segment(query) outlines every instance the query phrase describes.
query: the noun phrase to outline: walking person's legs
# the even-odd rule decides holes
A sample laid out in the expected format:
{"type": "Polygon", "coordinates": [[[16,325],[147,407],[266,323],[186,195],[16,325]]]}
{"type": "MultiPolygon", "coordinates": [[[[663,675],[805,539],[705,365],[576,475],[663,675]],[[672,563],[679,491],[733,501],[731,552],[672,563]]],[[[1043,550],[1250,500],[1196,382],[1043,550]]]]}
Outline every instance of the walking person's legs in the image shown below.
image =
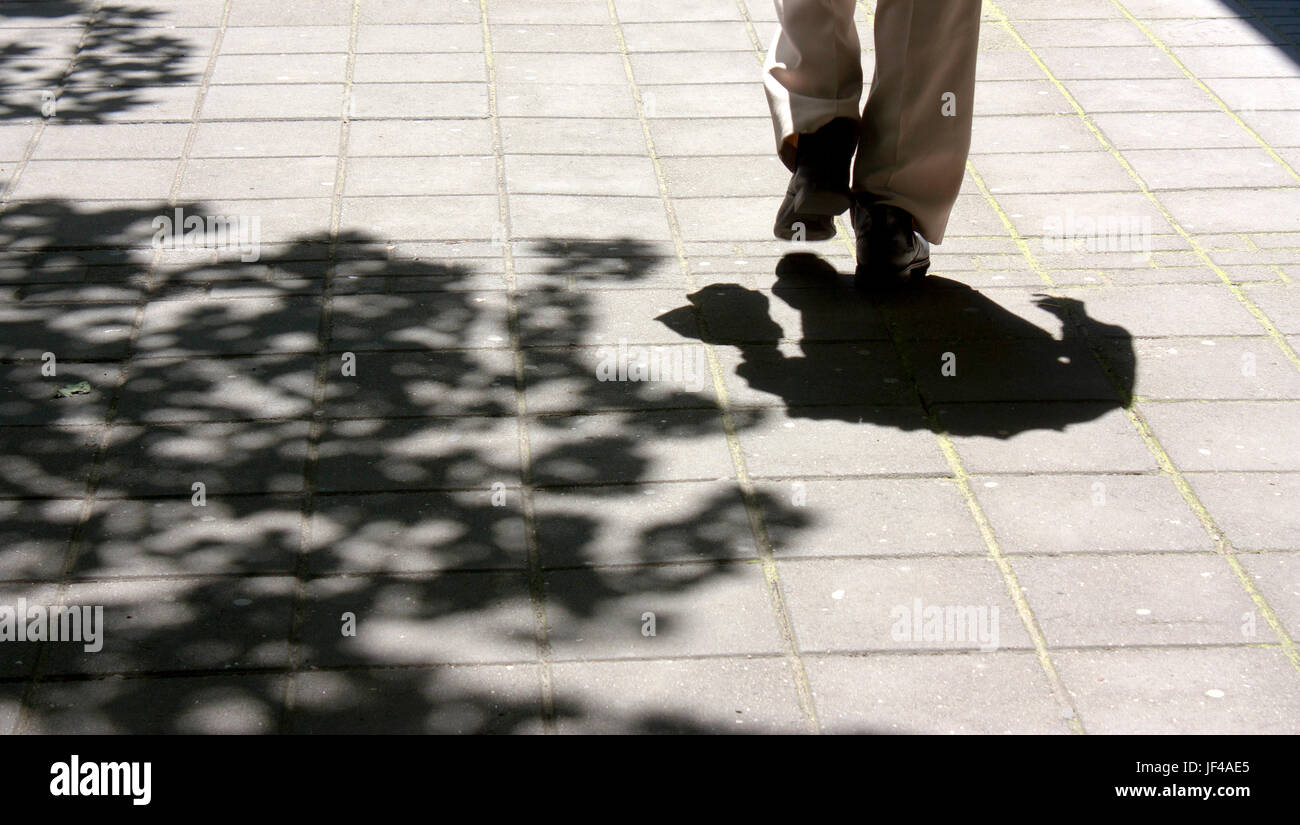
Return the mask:
{"type": "Polygon", "coordinates": [[[849,208],[849,167],[857,141],[857,123],[863,82],[860,45],[853,17],[855,0],[774,0],[781,28],[767,55],[763,79],[774,125],[778,154],[793,175],[773,230],[779,239],[820,240],[835,236],[833,218],[849,208]]]}

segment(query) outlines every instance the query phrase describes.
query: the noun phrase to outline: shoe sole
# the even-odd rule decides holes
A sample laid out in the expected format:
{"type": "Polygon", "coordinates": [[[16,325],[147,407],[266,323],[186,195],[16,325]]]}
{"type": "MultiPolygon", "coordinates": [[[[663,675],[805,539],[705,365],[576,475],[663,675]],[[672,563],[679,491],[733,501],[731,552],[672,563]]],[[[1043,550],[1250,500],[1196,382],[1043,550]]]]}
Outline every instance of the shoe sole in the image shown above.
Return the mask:
{"type": "Polygon", "coordinates": [[[881,291],[921,285],[930,267],[930,260],[926,259],[911,264],[907,267],[897,272],[885,275],[860,268],[856,270],[854,284],[856,288],[866,291],[881,291]]]}
{"type": "Polygon", "coordinates": [[[795,224],[803,223],[804,227],[803,240],[813,241],[828,240],[836,236],[833,218],[849,210],[851,199],[847,194],[823,190],[806,194],[796,202],[788,219],[778,219],[773,230],[774,236],[782,240],[795,240],[793,228],[795,224]]]}

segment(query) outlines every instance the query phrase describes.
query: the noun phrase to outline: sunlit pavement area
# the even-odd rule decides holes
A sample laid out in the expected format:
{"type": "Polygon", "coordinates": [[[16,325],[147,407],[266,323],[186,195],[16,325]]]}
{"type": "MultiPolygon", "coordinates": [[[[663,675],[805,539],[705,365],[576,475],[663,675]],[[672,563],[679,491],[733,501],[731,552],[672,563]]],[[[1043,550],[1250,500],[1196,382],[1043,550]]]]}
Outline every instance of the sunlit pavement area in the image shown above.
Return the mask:
{"type": "MultiPolygon", "coordinates": [[[[789,175],[775,158],[759,68],[776,20],[767,0],[49,0],[0,3],[0,605],[103,607],[101,645],[0,634],[0,730],[18,732],[1295,732],[1300,729],[1300,168],[1300,12],[1273,0],[1000,0],[985,3],[974,142],[966,183],[926,289],[886,297],[854,293],[852,238],[807,245],[773,241],[770,226],[789,175]]],[[[873,2],[857,11],[867,47],[873,2]]]]}

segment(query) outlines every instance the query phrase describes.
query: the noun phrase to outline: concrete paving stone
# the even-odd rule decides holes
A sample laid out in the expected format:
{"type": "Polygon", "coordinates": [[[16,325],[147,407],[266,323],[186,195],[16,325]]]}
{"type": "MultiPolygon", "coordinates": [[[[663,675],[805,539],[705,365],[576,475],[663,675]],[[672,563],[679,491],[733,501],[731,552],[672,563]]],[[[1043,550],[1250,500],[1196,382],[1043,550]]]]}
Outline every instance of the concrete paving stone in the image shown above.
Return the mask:
{"type": "Polygon", "coordinates": [[[982,555],[986,549],[970,512],[955,484],[947,479],[815,479],[779,482],[761,482],[756,485],[758,501],[777,558],[963,555],[982,555]]]}
{"type": "Polygon", "coordinates": [[[1130,113],[1098,113],[1093,118],[1094,122],[1126,157],[1134,150],[1159,150],[1221,148],[1245,148],[1259,145],[1228,114],[1221,112],[1185,112],[1169,113],[1134,112],[1130,113]]]}
{"type": "Polygon", "coordinates": [[[1266,187],[1284,187],[1294,185],[1296,180],[1260,147],[1240,148],[1157,150],[1125,151],[1125,157],[1153,190],[1206,189],[1228,189],[1266,187]]]}
{"type": "MultiPolygon", "coordinates": [[[[1280,619],[1289,637],[1293,639],[1300,628],[1300,554],[1293,552],[1266,554],[1243,554],[1239,559],[1256,586],[1280,619]]],[[[1261,641],[1274,642],[1275,635],[1259,615],[1254,629],[1261,641]]],[[[1253,629],[1248,626],[1242,632],[1253,629]]]]}
{"type": "Polygon", "coordinates": [[[629,238],[604,242],[597,239],[540,239],[535,241],[521,240],[512,244],[517,287],[521,292],[570,290],[577,292],[624,290],[659,290],[679,288],[686,284],[686,275],[669,241],[648,242],[629,238]]]}
{"type": "Polygon", "coordinates": [[[557,345],[680,344],[684,339],[699,339],[698,329],[690,315],[675,316],[671,323],[664,317],[686,303],[681,290],[663,289],[639,289],[635,290],[597,290],[577,292],[539,290],[521,294],[518,299],[519,331],[523,346],[557,345]]]}
{"type": "MultiPolygon", "coordinates": [[[[953,279],[930,276],[928,284],[932,288],[901,295],[879,303],[879,314],[883,317],[890,335],[898,341],[958,341],[974,343],[1001,340],[1011,342],[1032,341],[1047,342],[1067,337],[1069,330],[1060,319],[1064,305],[1041,292],[1041,287],[974,290],[953,279]],[[943,324],[935,323],[935,318],[944,318],[943,324]]],[[[1095,291],[1081,292],[1081,313],[1088,315],[1095,291]]],[[[1120,330],[1094,330],[1098,333],[1107,332],[1124,336],[1120,330]]]]}
{"type": "Polygon", "coordinates": [[[444,349],[468,347],[483,348],[504,348],[508,342],[505,296],[498,292],[471,293],[444,292],[436,293],[342,295],[334,299],[330,349],[335,352],[355,351],[444,349]]]}
{"type": "Polygon", "coordinates": [[[703,346],[698,344],[672,345],[628,345],[621,351],[616,343],[597,347],[531,347],[523,352],[527,408],[532,413],[585,412],[657,408],[714,408],[716,404],[713,381],[703,346]]]}
{"type": "Polygon", "coordinates": [[[332,157],[193,159],[187,164],[179,195],[183,200],[223,199],[230,200],[269,198],[295,198],[328,197],[334,189],[337,161],[333,156],[332,157]]]}
{"type": "Polygon", "coordinates": [[[1083,472],[1133,472],[1156,469],[1156,461],[1123,413],[1115,403],[1077,402],[1014,403],[939,405],[937,412],[940,425],[950,434],[955,448],[970,473],[1083,472]]]}
{"type": "Polygon", "coordinates": [[[538,53],[514,52],[502,54],[494,64],[497,83],[514,85],[526,83],[623,86],[628,81],[621,55],[609,53],[538,53]]]}
{"type": "Polygon", "coordinates": [[[351,17],[352,0],[278,0],[274,3],[267,0],[238,0],[231,6],[228,23],[232,27],[278,25],[346,25],[351,17]]]}
{"type": "Polygon", "coordinates": [[[974,110],[984,116],[1033,115],[1065,115],[1073,112],[1067,100],[1050,82],[1040,79],[1021,81],[985,81],[976,84],[974,110]]]}
{"type": "Polygon", "coordinates": [[[226,494],[301,491],[307,446],[308,422],[282,421],[278,422],[211,423],[181,422],[146,426],[117,426],[112,429],[100,471],[99,496],[106,497],[152,495],[191,498],[194,483],[204,483],[205,495],[216,498],[226,494]]]}
{"type": "Polygon", "coordinates": [[[789,666],[778,658],[712,658],[689,660],[642,662],[559,663],[551,669],[560,734],[638,733],[799,733],[804,727],[789,666]]]}
{"type": "Polygon", "coordinates": [[[971,487],[993,529],[1004,554],[1128,553],[1198,551],[1212,551],[1215,545],[1174,485],[1163,475],[1101,475],[991,476],[971,478],[971,487]]]}
{"type": "Polygon", "coordinates": [[[1229,18],[1208,19],[1184,18],[1165,20],[1153,20],[1148,26],[1154,34],[1168,45],[1176,47],[1187,46],[1260,45],[1269,43],[1267,35],[1259,31],[1249,23],[1239,19],[1229,18]]]}
{"type": "Polygon", "coordinates": [[[37,126],[30,124],[0,125],[0,161],[7,164],[16,162],[22,159],[32,138],[37,130],[37,126]]]}
{"type": "Polygon", "coordinates": [[[42,160],[28,163],[12,196],[17,199],[59,199],[71,201],[106,199],[147,199],[166,200],[178,165],[174,160],[115,160],[42,160]]]}
{"type": "Polygon", "coordinates": [[[592,567],[714,560],[753,560],[757,556],[744,500],[735,482],[719,481],[704,483],[641,484],[567,488],[544,488],[533,493],[539,561],[544,568],[592,567]]]}
{"type": "Polygon", "coordinates": [[[499,350],[436,352],[364,353],[348,361],[347,372],[341,354],[332,356],[326,372],[325,413],[331,417],[395,417],[425,415],[506,415],[515,410],[513,360],[509,352],[499,350]]]}
{"type": "Polygon", "coordinates": [[[760,241],[772,238],[772,224],[781,200],[780,191],[766,197],[730,198],[702,198],[680,199],[672,204],[678,220],[680,233],[686,241],[713,241],[730,238],[746,241],[760,241]]]}
{"type": "Polygon", "coordinates": [[[1239,550],[1280,549],[1300,546],[1300,518],[1293,504],[1300,494],[1300,476],[1289,474],[1259,473],[1203,473],[1197,472],[1184,475],[1192,488],[1230,542],[1239,550]]]}
{"type": "MultiPolygon", "coordinates": [[[[29,678],[32,674],[41,648],[47,646],[38,641],[27,640],[23,641],[8,640],[0,650],[0,676],[19,687],[24,687],[16,680],[29,678]]],[[[29,608],[36,606],[48,606],[68,603],[58,601],[56,588],[53,584],[15,583],[0,583],[0,605],[17,614],[24,599],[29,608]]],[[[14,699],[21,700],[21,693],[14,699]]]]}
{"type": "Polygon", "coordinates": [[[1300,407],[1289,401],[1264,401],[1214,402],[1191,401],[1143,404],[1142,413],[1178,468],[1187,471],[1290,471],[1298,468],[1297,451],[1294,439],[1300,432],[1300,407]]]}
{"type": "Polygon", "coordinates": [[[292,572],[301,539],[301,504],[291,496],[222,496],[215,493],[205,498],[203,506],[195,506],[193,497],[156,500],[126,499],[100,499],[95,502],[81,529],[73,575],[79,578],[133,576],[152,577],[239,572],[292,572]]]}
{"type": "Polygon", "coordinates": [[[486,117],[488,113],[487,83],[432,82],[428,83],[357,83],[352,86],[348,113],[355,118],[465,118],[486,117]]]}
{"type": "Polygon", "coordinates": [[[633,239],[652,242],[671,240],[671,233],[661,200],[657,198],[521,194],[510,198],[511,231],[513,238],[542,240],[555,238],[576,239],[633,239]]]}
{"type": "Polygon", "coordinates": [[[1194,190],[1160,193],[1160,199],[1169,211],[1189,232],[1220,231],[1266,231],[1293,232],[1300,228],[1300,217],[1293,209],[1296,198],[1294,190],[1272,189],[1242,189],[1223,192],[1216,190],[1194,190]]]}
{"type": "Polygon", "coordinates": [[[0,735],[9,735],[14,733],[18,720],[22,698],[26,689],[25,685],[18,683],[11,683],[0,686],[0,735]]]}
{"type": "Polygon", "coordinates": [[[401,241],[436,239],[489,240],[500,222],[497,197],[493,195],[450,195],[444,196],[370,197],[348,197],[343,200],[341,221],[347,230],[360,233],[369,239],[390,244],[401,241]]]}
{"type": "Polygon", "coordinates": [[[739,21],[671,21],[673,22],[624,23],[622,27],[629,52],[726,51],[736,51],[754,54],[754,47],[745,24],[739,21]]]}
{"type": "Polygon", "coordinates": [[[1117,288],[1055,290],[1058,294],[1083,301],[1087,311],[1098,323],[1112,325],[1118,329],[1109,331],[1108,337],[1123,337],[1123,331],[1137,338],[1189,335],[1213,336],[1230,335],[1252,336],[1260,334],[1261,327],[1247,309],[1227,289],[1206,285],[1180,285],[1176,286],[1128,286],[1117,288]]]}
{"type": "Polygon", "coordinates": [[[956,650],[990,652],[996,650],[1032,648],[1032,644],[1009,597],[996,565],[989,558],[915,558],[899,559],[813,559],[777,561],[781,585],[802,653],[886,651],[890,652],[956,650]]]}
{"type": "Polygon", "coordinates": [[[285,631],[291,618],[295,582],[290,577],[260,576],[252,577],[200,577],[181,579],[152,579],[71,583],[63,604],[82,606],[103,606],[101,651],[87,651],[83,642],[62,642],[48,646],[43,672],[52,675],[125,673],[279,667],[288,666],[289,646],[285,631]]]}
{"type": "Polygon", "coordinates": [[[535,659],[534,619],[523,574],[452,572],[402,576],[342,577],[317,578],[307,583],[303,597],[301,638],[299,654],[304,665],[311,667],[371,665],[411,665],[530,662],[535,659]],[[354,634],[343,634],[345,612],[355,618],[354,634]]]}
{"type": "MultiPolygon", "coordinates": [[[[509,155],[537,154],[604,155],[643,155],[646,150],[644,137],[639,121],[631,118],[607,119],[556,117],[545,118],[504,117],[499,120],[504,151],[509,155]]],[[[491,142],[486,139],[481,146],[491,142]]]]}
{"type": "Polygon", "coordinates": [[[482,53],[483,37],[481,23],[411,24],[359,24],[357,38],[357,53],[397,53],[457,52],[482,53]]]}
{"type": "MultiPolygon", "coordinates": [[[[32,156],[34,160],[113,159],[180,158],[189,128],[186,124],[72,124],[50,123],[43,132],[32,156]]],[[[18,138],[24,130],[17,127],[5,127],[0,130],[0,155],[10,159],[19,159],[27,141],[18,146],[18,138]],[[15,155],[10,146],[18,148],[15,155]]],[[[134,169],[143,171],[150,168],[137,163],[134,169]]],[[[134,167],[125,167],[134,177],[140,171],[132,171],[134,167]]],[[[120,189],[113,188],[114,197],[120,196],[120,189]]],[[[116,179],[112,183],[119,186],[123,181],[116,179]]]]}
{"type": "Polygon", "coordinates": [[[486,82],[488,78],[485,62],[481,54],[469,53],[445,53],[435,52],[416,54],[360,54],[356,56],[353,80],[357,83],[384,83],[393,82],[416,83],[449,82],[486,82]]]}
{"type": "Polygon", "coordinates": [[[397,120],[355,121],[350,126],[348,146],[349,157],[435,156],[440,155],[471,155],[485,152],[491,145],[492,128],[489,122],[481,120],[397,120]]]}
{"type": "Polygon", "coordinates": [[[1120,647],[1138,645],[1192,645],[1248,643],[1256,640],[1242,634],[1243,621],[1255,606],[1221,555],[1206,552],[1165,555],[1028,557],[1015,559],[1018,579],[1051,647],[1120,647]]]}
{"type": "Polygon", "coordinates": [[[82,503],[80,499],[47,499],[43,500],[0,500],[0,576],[0,580],[23,580],[54,579],[61,575],[63,562],[73,531],[80,520],[82,503]]]}
{"type": "Polygon", "coordinates": [[[1035,50],[1054,75],[1063,80],[1175,78],[1184,77],[1176,65],[1158,47],[1148,44],[1133,46],[1092,46],[1039,48],[1035,50]]]}
{"type": "Polygon", "coordinates": [[[916,382],[925,398],[931,403],[1014,401],[1122,401],[1121,396],[1083,341],[1019,340],[1013,344],[955,341],[901,342],[902,359],[916,371],[916,382]]]}
{"type": "Polygon", "coordinates": [[[1012,28],[1034,49],[1055,46],[1089,47],[1094,46],[1131,46],[1148,45],[1149,41],[1138,28],[1116,14],[1110,19],[1087,19],[1079,20],[1067,19],[1017,20],[1012,28]]]}
{"type": "Polygon", "coordinates": [[[648,122],[659,157],[729,155],[766,156],[775,154],[775,145],[769,117],[761,117],[702,120],[695,118],[678,118],[656,117],[648,122]]]}
{"type": "Polygon", "coordinates": [[[1029,80],[1042,78],[1042,71],[1040,67],[1027,52],[1008,49],[983,49],[979,55],[976,70],[976,82],[1029,80]]]}
{"type": "MultiPolygon", "coordinates": [[[[251,163],[253,158],[320,157],[336,155],[339,147],[339,124],[321,120],[238,122],[203,122],[197,126],[194,144],[187,169],[192,168],[198,158],[240,158],[242,163],[251,163]]],[[[329,190],[315,192],[328,196],[329,190]]],[[[355,136],[358,125],[354,124],[352,128],[355,136]]]]}
{"type": "Polygon", "coordinates": [[[314,500],[310,526],[311,543],[306,561],[309,570],[321,573],[410,573],[446,570],[484,570],[523,569],[527,560],[524,521],[519,489],[500,487],[464,492],[318,495],[314,500]]]}
{"type": "Polygon", "coordinates": [[[992,653],[935,655],[805,656],[804,661],[823,731],[837,733],[1001,734],[1006,733],[1068,733],[1068,729],[1037,659],[1029,652],[1003,651],[992,653]]]}
{"type": "Polygon", "coordinates": [[[713,83],[752,83],[756,77],[761,79],[761,65],[752,54],[728,51],[724,52],[703,51],[699,52],[680,51],[676,52],[643,52],[631,54],[629,58],[636,81],[640,84],[692,84],[706,78],[713,83]]]}
{"type": "Polygon", "coordinates": [[[1035,152],[1033,164],[1024,164],[1024,153],[981,155],[974,163],[992,193],[996,196],[1014,193],[1053,192],[1069,191],[1074,193],[1089,191],[1106,192],[1121,191],[1132,188],[1134,182],[1111,154],[1099,151],[1035,152]]]}
{"type": "Polygon", "coordinates": [[[598,196],[596,195],[656,197],[659,192],[653,164],[648,157],[564,155],[508,155],[505,160],[505,179],[508,190],[513,193],[598,196]]]}
{"type": "Polygon", "coordinates": [[[286,120],[320,118],[337,120],[344,111],[344,86],[340,83],[324,84],[267,84],[211,87],[205,95],[200,117],[204,121],[246,119],[286,120]]]}
{"type": "MultiPolygon", "coordinates": [[[[1300,121],[1300,111],[1255,110],[1255,111],[1238,113],[1245,122],[1263,138],[1265,142],[1274,147],[1294,147],[1300,144],[1300,129],[1296,128],[1300,121]]],[[[1292,160],[1293,169],[1297,164],[1292,160]]]]}
{"type": "Polygon", "coordinates": [[[508,486],[519,484],[519,432],[514,418],[461,418],[440,419],[352,419],[331,422],[320,441],[317,489],[324,492],[347,491],[394,491],[487,488],[499,482],[508,486]]]}
{"type": "Polygon", "coordinates": [[[731,405],[737,407],[797,405],[802,406],[859,404],[865,406],[914,405],[918,398],[906,371],[888,345],[882,342],[864,343],[819,343],[806,341],[801,344],[766,344],[743,347],[721,346],[716,349],[731,405]]]}
{"type": "Polygon", "coordinates": [[[321,310],[317,298],[304,296],[275,296],[262,298],[243,298],[218,301],[195,299],[150,302],[145,308],[137,341],[137,352],[155,357],[230,354],[261,354],[292,352],[314,352],[317,347],[317,331],[321,310]]]}
{"type": "Polygon", "coordinates": [[[103,437],[103,428],[98,426],[45,425],[40,427],[0,427],[0,489],[0,495],[7,497],[35,497],[39,496],[78,497],[84,494],[94,456],[103,437]]]}
{"type": "Polygon", "coordinates": [[[559,24],[579,26],[607,26],[610,21],[608,10],[604,5],[597,3],[575,3],[570,0],[537,0],[528,4],[490,5],[487,10],[487,19],[491,25],[510,24],[542,25],[549,24],[559,24]]]}
{"type": "Polygon", "coordinates": [[[1141,250],[1145,236],[1174,234],[1174,230],[1147,197],[1138,192],[1134,183],[1133,191],[1100,193],[1007,194],[997,199],[1019,233],[1028,239],[1033,249],[1041,249],[1039,238],[1052,235],[1060,241],[1066,231],[1072,232],[1072,239],[1088,253],[1109,250],[1128,253],[1141,250]],[[1099,220],[1103,221],[1108,234],[1097,234],[1094,228],[1099,220]],[[1112,235],[1118,235],[1118,240],[1111,240],[1112,235]]]}
{"type": "Polygon", "coordinates": [[[1274,77],[1294,77],[1299,73],[1295,63],[1286,52],[1274,46],[1254,45],[1250,46],[1196,46],[1180,48],[1177,52],[1178,59],[1196,75],[1203,78],[1242,77],[1251,78],[1274,77]]]}
{"type": "Polygon", "coordinates": [[[456,157],[354,158],[348,162],[347,177],[344,191],[346,196],[463,195],[495,195],[497,191],[494,160],[490,157],[456,157]],[[394,184],[388,176],[395,176],[400,183],[394,184]]]}
{"type": "Polygon", "coordinates": [[[285,688],[283,677],[251,676],[103,679],[43,683],[35,692],[24,726],[24,733],[54,734],[112,734],[135,733],[168,734],[263,734],[276,732],[285,688]]]}
{"type": "Polygon", "coordinates": [[[636,118],[637,114],[634,97],[626,83],[596,84],[523,82],[510,83],[502,82],[497,84],[497,99],[499,115],[504,118],[526,117],[531,118],[589,118],[597,112],[609,118],[636,118]]]}
{"type": "Polygon", "coordinates": [[[130,422],[164,422],[297,417],[307,415],[311,410],[316,368],[315,356],[300,353],[240,358],[137,359],[132,362],[116,408],[116,420],[130,422]]]}
{"type": "Polygon", "coordinates": [[[722,479],[735,477],[719,414],[713,410],[652,410],[648,411],[570,416],[542,416],[529,421],[533,482],[548,485],[722,479]]]}
{"type": "Polygon", "coordinates": [[[515,52],[572,53],[585,52],[619,52],[619,45],[613,29],[607,25],[576,25],[548,23],[526,24],[495,24],[491,26],[492,44],[494,52],[499,55],[515,52]]]}
{"type": "Polygon", "coordinates": [[[360,8],[360,20],[366,23],[397,24],[404,23],[444,23],[449,22],[466,23],[480,21],[480,11],[471,3],[467,3],[462,0],[362,0],[360,8]]]}
{"type": "Polygon", "coordinates": [[[0,364],[0,376],[4,376],[0,388],[0,414],[8,425],[41,424],[63,424],[78,425],[102,423],[106,417],[110,398],[114,393],[120,377],[120,368],[114,364],[55,361],[57,375],[42,376],[44,361],[0,364]],[[57,394],[60,389],[78,384],[83,381],[89,382],[91,393],[63,396],[57,394]]]}
{"type": "MultiPolygon", "coordinates": [[[[294,256],[293,260],[310,252],[302,247],[320,243],[330,224],[331,202],[328,189],[322,188],[325,197],[311,198],[303,197],[283,199],[267,198],[252,200],[216,200],[204,201],[202,209],[188,208],[186,214],[202,213],[206,217],[242,218],[249,222],[251,243],[243,244],[227,243],[224,248],[216,247],[219,259],[228,263],[262,255],[262,250],[273,251],[280,243],[288,246],[281,252],[294,256]],[[255,231],[252,222],[253,218],[257,221],[255,231]]],[[[140,234],[145,242],[152,242],[153,230],[149,229],[140,234]]],[[[155,206],[149,213],[150,219],[164,212],[155,206]]]]}
{"type": "Polygon", "coordinates": [[[710,83],[655,85],[640,85],[645,116],[650,119],[667,118],[755,118],[768,112],[761,82],[757,80],[747,83],[710,83]]]}
{"type": "MultiPolygon", "coordinates": [[[[1129,378],[1136,371],[1135,393],[1145,398],[1164,400],[1300,399],[1300,376],[1271,339],[1263,337],[1246,338],[1206,337],[1202,338],[1164,338],[1140,339],[1131,343],[1137,357],[1136,367],[1129,367],[1120,359],[1111,358],[1123,376],[1129,378]]],[[[1112,341],[1105,344],[1108,350],[1121,350],[1125,343],[1112,341]]]]}
{"type": "Polygon", "coordinates": [[[294,703],[289,725],[293,733],[423,733],[438,734],[539,733],[543,729],[539,669],[533,665],[460,665],[413,669],[350,669],[310,671],[293,675],[294,703]]]}
{"type": "Polygon", "coordinates": [[[245,55],[222,55],[217,58],[209,82],[214,85],[243,84],[340,83],[346,80],[347,55],[336,53],[313,54],[305,53],[287,53],[275,55],[269,54],[245,55]]]}
{"type": "Polygon", "coordinates": [[[712,563],[556,570],[545,573],[548,635],[555,661],[598,659],[665,658],[778,653],[782,648],[761,568],[757,563],[712,563]]]}
{"type": "Polygon", "coordinates": [[[227,28],[222,40],[222,55],[347,52],[349,39],[349,27],[345,25],[307,25],[285,26],[270,25],[266,26],[227,28]]]}
{"type": "Polygon", "coordinates": [[[875,475],[905,473],[945,474],[950,470],[919,406],[874,407],[844,406],[840,407],[802,407],[751,411],[745,416],[738,416],[738,436],[750,474],[755,477],[809,477],[875,475]]]}
{"type": "Polygon", "coordinates": [[[1246,294],[1257,305],[1280,332],[1290,335],[1300,333],[1300,308],[1295,296],[1296,290],[1289,285],[1261,285],[1245,287],[1246,294]]]}
{"type": "Polygon", "coordinates": [[[1216,102],[1192,81],[1184,77],[1170,79],[1076,79],[1065,82],[1069,90],[1086,112],[1149,112],[1153,100],[1158,100],[1161,110],[1176,112],[1217,111],[1216,102]]]}
{"type": "Polygon", "coordinates": [[[704,158],[690,157],[668,158],[661,162],[671,195],[680,198],[707,197],[764,196],[783,191],[791,173],[773,156],[761,159],[750,157],[716,157],[704,158]]]}
{"type": "Polygon", "coordinates": [[[1275,733],[1300,731],[1300,701],[1294,688],[1294,672],[1280,651],[1235,646],[1226,648],[1071,651],[1053,653],[1053,659],[1089,732],[1104,734],[1178,734],[1275,733]]]}
{"type": "Polygon", "coordinates": [[[1294,101],[1300,89],[1300,77],[1256,78],[1220,78],[1208,77],[1203,80],[1209,88],[1222,99],[1228,107],[1249,112],[1259,110],[1294,110],[1294,101]]]}

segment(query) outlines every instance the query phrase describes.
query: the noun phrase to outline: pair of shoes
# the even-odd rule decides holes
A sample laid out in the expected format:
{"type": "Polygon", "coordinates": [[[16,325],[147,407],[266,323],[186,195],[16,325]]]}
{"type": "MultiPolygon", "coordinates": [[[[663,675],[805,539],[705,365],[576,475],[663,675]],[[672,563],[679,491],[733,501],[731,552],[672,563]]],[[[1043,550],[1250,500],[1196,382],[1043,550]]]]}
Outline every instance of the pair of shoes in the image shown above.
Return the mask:
{"type": "Polygon", "coordinates": [[[812,133],[800,134],[796,148],[795,169],[778,212],[773,231],[776,237],[783,240],[826,241],[835,236],[834,218],[850,208],[849,175],[850,165],[857,145],[858,123],[850,118],[836,118],[812,133]]]}
{"type": "Polygon", "coordinates": [[[854,194],[851,217],[856,237],[857,265],[855,273],[855,287],[864,290],[880,290],[920,284],[930,267],[930,244],[915,230],[913,216],[899,207],[880,203],[872,195],[854,194]]]}

